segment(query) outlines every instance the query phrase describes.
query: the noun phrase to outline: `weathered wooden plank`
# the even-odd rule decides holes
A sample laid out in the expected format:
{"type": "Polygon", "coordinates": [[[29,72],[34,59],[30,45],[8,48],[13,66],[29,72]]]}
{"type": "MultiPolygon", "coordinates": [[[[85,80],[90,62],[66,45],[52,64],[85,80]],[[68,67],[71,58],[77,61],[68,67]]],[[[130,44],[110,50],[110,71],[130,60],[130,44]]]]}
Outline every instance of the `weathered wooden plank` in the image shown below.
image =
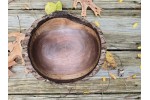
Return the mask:
{"type": "MultiPolygon", "coordinates": [[[[118,8],[116,9],[120,8],[129,9],[129,8],[134,9],[132,8],[136,9],[140,9],[141,7],[140,0],[124,0],[123,3],[119,3],[118,0],[93,0],[96,5],[103,8],[104,9],[114,9],[118,8]]],[[[13,2],[9,3],[8,8],[11,9],[25,9],[27,7],[30,9],[44,9],[44,7],[46,3],[51,1],[56,2],[56,0],[37,0],[39,1],[35,0],[14,0],[13,2]]],[[[72,3],[73,5],[73,0],[61,0],[63,4],[63,8],[73,8],[72,3]]],[[[81,7],[82,6],[78,5],[78,8],[81,9],[81,7]]]]}
{"type": "MultiPolygon", "coordinates": [[[[122,33],[129,33],[127,34],[134,33],[139,34],[140,32],[140,16],[134,17],[136,16],[102,16],[101,18],[97,17],[96,17],[91,13],[90,12],[89,16],[88,16],[85,18],[91,22],[97,21],[101,23],[101,26],[100,26],[104,33],[111,33],[115,34],[122,33]],[[137,28],[133,29],[132,26],[134,22],[138,22],[139,24],[137,28]]],[[[36,19],[40,18],[45,15],[45,12],[43,11],[38,10],[34,11],[25,11],[21,10],[23,11],[17,10],[18,11],[14,10],[16,11],[9,11],[8,24],[9,22],[8,26],[9,30],[16,29],[14,30],[19,30],[19,25],[17,16],[17,14],[20,19],[21,27],[21,29],[28,29],[31,25],[36,19]]],[[[73,14],[80,16],[80,12],[72,11],[72,15],[73,14]]]]}
{"type": "Polygon", "coordinates": [[[131,99],[129,100],[134,99],[139,99],[137,100],[141,99],[141,94],[102,94],[104,95],[100,94],[87,94],[83,95],[9,95],[9,100],[120,100],[129,99],[127,100],[131,99]]]}
{"type": "MultiPolygon", "coordinates": [[[[140,35],[141,29],[140,25],[141,19],[140,21],[140,16],[135,17],[131,16],[102,16],[101,18],[97,17],[93,17],[95,16],[89,11],[89,16],[87,16],[87,20],[88,20],[91,22],[97,21],[100,22],[101,26],[100,27],[102,30],[106,39],[108,45],[108,49],[137,49],[136,43],[139,43],[140,41],[140,35]],[[132,26],[134,22],[138,22],[139,24],[137,28],[132,28],[132,26]]],[[[31,25],[36,19],[41,17],[44,15],[44,11],[34,10],[36,11],[31,11],[25,10],[27,11],[19,10],[11,11],[10,9],[9,13],[8,22],[8,26],[9,32],[18,31],[20,30],[19,24],[17,16],[18,15],[20,20],[20,24],[21,26],[22,32],[25,32],[31,25]]],[[[77,12],[72,10],[72,13],[78,15],[80,15],[80,12],[77,12]]]]}
{"type": "MultiPolygon", "coordinates": [[[[15,74],[15,75],[10,77],[10,79],[19,79],[17,80],[24,79],[31,79],[36,80],[34,76],[32,75],[34,74],[28,73],[30,74],[25,73],[26,67],[24,66],[16,66],[12,68],[12,70],[15,74]]],[[[137,78],[138,78],[142,77],[139,75],[141,75],[141,71],[139,67],[141,65],[137,66],[124,66],[124,71],[125,69],[124,76],[124,77],[128,77],[135,74],[137,78]]],[[[94,76],[89,79],[98,79],[103,76],[103,77],[107,77],[108,78],[109,77],[108,72],[107,70],[100,69],[100,71],[94,76]]],[[[114,70],[110,70],[109,72],[114,74],[118,78],[117,74],[117,70],[116,69],[114,70]]]]}
{"type": "Polygon", "coordinates": [[[127,79],[125,80],[120,78],[120,79],[113,80],[113,79],[110,80],[110,84],[108,80],[105,82],[99,81],[102,79],[98,78],[100,79],[89,80],[79,81],[75,83],[74,83],[56,84],[43,81],[30,79],[23,79],[17,80],[19,79],[9,79],[9,83],[8,88],[9,94],[44,94],[44,93],[48,94],[65,93],[71,93],[82,94],[86,91],[90,92],[91,93],[103,93],[101,92],[108,93],[131,93],[135,92],[136,93],[140,93],[141,83],[139,78],[135,79],[127,79]]]}
{"type": "MultiPolygon", "coordinates": [[[[25,67],[21,66],[23,67],[15,66],[17,67],[13,67],[12,71],[16,73],[17,74],[10,78],[9,79],[9,86],[8,84],[9,90],[9,94],[25,94],[30,93],[28,94],[37,93],[68,93],[68,89],[73,89],[71,93],[82,93],[87,90],[91,92],[92,93],[101,93],[102,86],[106,88],[108,85],[108,80],[102,84],[101,77],[109,77],[107,70],[100,70],[95,76],[90,78],[87,80],[82,80],[74,83],[64,84],[58,84],[50,83],[52,84],[39,80],[38,80],[31,74],[25,74],[25,67]]],[[[120,51],[122,52],[117,51],[113,51],[113,54],[118,55],[122,61],[124,66],[124,72],[125,70],[124,77],[125,77],[133,75],[137,75],[136,79],[128,79],[127,78],[126,83],[124,79],[121,79],[117,77],[117,80],[112,80],[110,81],[110,85],[109,89],[104,93],[123,93],[136,92],[140,92],[140,72],[141,74],[140,70],[139,65],[140,67],[140,59],[136,59],[136,55],[141,52],[129,51],[120,51]]],[[[112,73],[117,76],[117,70],[110,70],[109,72],[112,73]]],[[[120,63],[117,60],[118,64],[120,63]]]]}
{"type": "MultiPolygon", "coordinates": [[[[134,52],[136,51],[111,51],[115,56],[114,56],[118,64],[118,68],[113,70],[110,70],[110,73],[112,73],[116,75],[117,77],[117,69],[121,67],[120,65],[120,61],[119,58],[120,58],[123,65],[124,71],[124,77],[127,77],[132,75],[135,74],[138,76],[136,77],[140,77],[141,70],[140,69],[140,59],[135,58],[137,57],[137,54],[141,53],[138,51],[134,52]]],[[[33,80],[35,79],[33,75],[31,74],[26,74],[25,71],[25,66],[21,66],[17,65],[19,66],[14,66],[12,69],[12,71],[16,74],[9,79],[33,79],[33,80]]],[[[107,70],[103,70],[101,69],[95,76],[90,79],[98,79],[103,76],[105,77],[109,77],[108,72],[107,70]]],[[[27,65],[28,62],[30,65],[30,61],[29,60],[25,60],[27,65]]]]}
{"type": "MultiPolygon", "coordinates": [[[[141,16],[141,10],[113,10],[109,9],[111,10],[104,10],[101,12],[101,16],[130,16],[137,17],[141,16]]],[[[40,14],[45,15],[46,14],[44,10],[8,10],[8,13],[11,14],[17,14],[15,15],[20,14],[26,14],[24,13],[28,14],[32,14],[33,12],[33,16],[35,14],[40,14]]],[[[67,11],[68,12],[76,15],[80,15],[81,11],[82,10],[64,10],[62,11],[67,11]]],[[[87,16],[93,15],[93,17],[95,17],[93,11],[91,10],[87,10],[87,16]]]]}
{"type": "MultiPolygon", "coordinates": [[[[100,22],[101,26],[100,27],[102,30],[104,34],[131,34],[131,33],[134,34],[140,34],[140,18],[128,17],[129,16],[125,17],[108,16],[104,16],[100,18],[91,16],[88,16],[86,19],[91,22],[97,21],[100,22]],[[135,23],[135,22],[139,23],[138,27],[134,29],[135,28],[132,28],[133,23],[135,23]]],[[[26,13],[24,14],[18,14],[19,18],[20,18],[21,28],[23,30],[28,29],[36,19],[35,17],[30,14],[26,14],[26,13]]],[[[18,21],[17,14],[13,15],[9,15],[8,22],[8,27],[10,31],[13,30],[19,31],[19,25],[18,21]]],[[[38,13],[38,17],[36,18],[39,18],[43,16],[42,14],[38,13]]]]}

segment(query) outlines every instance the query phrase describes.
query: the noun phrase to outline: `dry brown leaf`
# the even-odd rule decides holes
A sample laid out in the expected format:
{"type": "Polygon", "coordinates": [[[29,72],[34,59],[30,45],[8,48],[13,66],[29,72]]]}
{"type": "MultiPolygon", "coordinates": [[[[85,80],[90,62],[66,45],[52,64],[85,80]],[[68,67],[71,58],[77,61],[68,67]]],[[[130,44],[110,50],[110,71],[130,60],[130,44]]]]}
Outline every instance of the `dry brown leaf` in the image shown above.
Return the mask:
{"type": "Polygon", "coordinates": [[[100,14],[102,10],[102,9],[95,5],[92,0],[74,0],[73,5],[74,8],[76,8],[78,3],[80,3],[82,7],[82,11],[81,16],[85,16],[84,17],[86,16],[86,11],[89,6],[94,12],[95,16],[100,15],[100,14]]]}
{"type": "MultiPolygon", "coordinates": [[[[8,66],[9,68],[17,64],[16,59],[20,59],[21,60],[23,65],[25,64],[22,56],[22,47],[20,42],[25,38],[25,35],[21,33],[15,32],[16,33],[11,33],[7,35],[10,37],[16,37],[16,40],[13,42],[8,43],[8,49],[9,53],[8,60],[8,66]]],[[[10,69],[9,72],[7,73],[10,73],[10,69]]]]}
{"type": "Polygon", "coordinates": [[[115,68],[117,67],[117,64],[113,55],[111,52],[107,51],[106,54],[106,60],[102,66],[103,69],[107,69],[108,67],[115,68]]]}
{"type": "Polygon", "coordinates": [[[11,61],[13,62],[9,62],[8,65],[9,68],[17,64],[15,61],[11,61]]]}

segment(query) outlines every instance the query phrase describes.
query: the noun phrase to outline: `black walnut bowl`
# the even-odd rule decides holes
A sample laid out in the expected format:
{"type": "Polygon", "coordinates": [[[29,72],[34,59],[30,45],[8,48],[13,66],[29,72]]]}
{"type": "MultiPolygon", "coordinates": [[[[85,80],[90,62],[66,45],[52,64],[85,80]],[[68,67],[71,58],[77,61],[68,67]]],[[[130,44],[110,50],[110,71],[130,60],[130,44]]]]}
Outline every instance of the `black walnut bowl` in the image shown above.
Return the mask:
{"type": "Polygon", "coordinates": [[[57,82],[70,82],[78,80],[83,78],[91,73],[99,63],[101,64],[104,62],[105,58],[105,54],[106,50],[105,41],[102,34],[101,30],[93,24],[90,23],[83,18],[80,18],[63,11],[59,11],[61,12],[55,12],[50,15],[47,15],[38,20],[35,21],[27,33],[31,34],[28,45],[28,55],[32,64],[33,68],[38,72],[38,74],[47,79],[57,82]]]}

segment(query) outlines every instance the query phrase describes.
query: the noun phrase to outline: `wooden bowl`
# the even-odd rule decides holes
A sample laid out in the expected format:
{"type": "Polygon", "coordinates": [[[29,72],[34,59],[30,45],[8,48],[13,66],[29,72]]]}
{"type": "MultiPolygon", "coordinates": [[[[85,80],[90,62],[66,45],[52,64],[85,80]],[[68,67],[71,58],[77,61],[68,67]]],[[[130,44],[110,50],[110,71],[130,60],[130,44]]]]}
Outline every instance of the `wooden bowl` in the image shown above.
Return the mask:
{"type": "MultiPolygon", "coordinates": [[[[70,82],[75,80],[80,79],[91,73],[98,63],[101,55],[102,48],[102,44],[101,39],[99,35],[99,32],[101,35],[101,31],[98,31],[96,27],[87,21],[82,18],[79,18],[67,13],[68,12],[59,11],[61,12],[56,12],[50,15],[45,16],[35,22],[30,30],[30,35],[31,33],[30,39],[28,45],[28,54],[31,61],[32,65],[37,72],[43,77],[56,82],[70,82]]],[[[100,62],[103,63],[103,61],[100,62]]]]}

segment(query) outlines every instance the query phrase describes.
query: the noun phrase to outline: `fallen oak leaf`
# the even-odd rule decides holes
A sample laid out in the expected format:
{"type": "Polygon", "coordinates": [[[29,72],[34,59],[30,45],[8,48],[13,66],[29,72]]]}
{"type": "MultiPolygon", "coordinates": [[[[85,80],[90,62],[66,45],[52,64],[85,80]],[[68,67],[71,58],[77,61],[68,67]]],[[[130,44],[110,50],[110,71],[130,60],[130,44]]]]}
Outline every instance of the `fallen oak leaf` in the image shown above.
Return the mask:
{"type": "Polygon", "coordinates": [[[9,50],[7,51],[11,52],[12,52],[12,51],[14,47],[12,46],[13,44],[13,42],[9,42],[8,44],[8,48],[9,50]]]}
{"type": "Polygon", "coordinates": [[[10,62],[8,64],[8,68],[9,68],[17,64],[15,61],[10,62]]]}
{"type": "Polygon", "coordinates": [[[17,58],[19,57],[22,61],[23,65],[24,63],[24,61],[22,55],[22,49],[21,42],[25,37],[25,35],[21,33],[16,33],[18,32],[14,33],[10,33],[8,36],[10,37],[12,36],[16,37],[16,41],[12,42],[14,43],[9,43],[8,48],[8,49],[10,52],[8,59],[8,62],[12,62],[13,61],[17,58]]]}
{"type": "Polygon", "coordinates": [[[102,10],[102,9],[95,5],[92,0],[74,0],[73,5],[74,8],[76,8],[78,3],[80,3],[82,7],[82,9],[81,16],[85,17],[86,15],[86,11],[89,6],[94,12],[95,16],[101,15],[100,14],[102,10]]]}
{"type": "MultiPolygon", "coordinates": [[[[21,42],[25,37],[25,35],[21,33],[16,32],[14,33],[10,33],[9,32],[8,37],[16,37],[15,41],[13,42],[8,43],[8,49],[9,53],[8,58],[8,68],[10,68],[15,65],[17,64],[16,59],[20,58],[19,59],[22,61],[23,66],[25,64],[24,61],[23,57],[22,56],[22,49],[21,42]]],[[[8,74],[12,74],[10,72],[10,70],[8,70],[8,74]]],[[[8,75],[10,76],[12,75],[8,75]]]]}

